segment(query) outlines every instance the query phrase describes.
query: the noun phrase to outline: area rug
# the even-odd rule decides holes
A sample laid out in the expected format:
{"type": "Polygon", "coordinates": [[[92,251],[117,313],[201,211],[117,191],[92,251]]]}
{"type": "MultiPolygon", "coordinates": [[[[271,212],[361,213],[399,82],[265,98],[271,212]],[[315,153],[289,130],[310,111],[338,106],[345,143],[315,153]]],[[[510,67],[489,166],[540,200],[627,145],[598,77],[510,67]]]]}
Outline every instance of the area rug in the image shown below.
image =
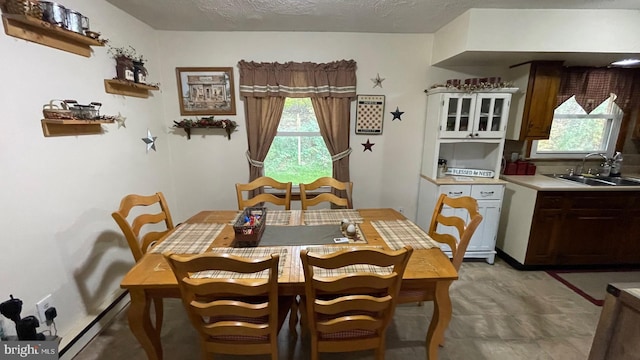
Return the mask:
{"type": "Polygon", "coordinates": [[[562,283],[589,301],[598,306],[602,306],[605,298],[607,284],[611,283],[626,282],[640,282],[640,270],[629,271],[613,270],[558,270],[556,271],[547,271],[548,274],[562,283]]]}

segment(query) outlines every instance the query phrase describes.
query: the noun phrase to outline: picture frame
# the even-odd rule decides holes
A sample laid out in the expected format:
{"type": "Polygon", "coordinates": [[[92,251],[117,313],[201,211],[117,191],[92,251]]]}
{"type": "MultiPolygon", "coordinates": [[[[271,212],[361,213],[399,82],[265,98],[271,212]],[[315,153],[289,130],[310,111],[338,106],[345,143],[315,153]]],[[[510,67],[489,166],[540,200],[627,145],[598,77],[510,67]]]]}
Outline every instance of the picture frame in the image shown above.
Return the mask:
{"type": "Polygon", "coordinates": [[[357,95],[355,134],[377,135],[381,135],[383,130],[383,125],[385,102],[385,95],[357,95]]]}
{"type": "Polygon", "coordinates": [[[233,71],[233,67],[177,67],[176,72],[180,110],[180,115],[236,115],[233,71]]]}

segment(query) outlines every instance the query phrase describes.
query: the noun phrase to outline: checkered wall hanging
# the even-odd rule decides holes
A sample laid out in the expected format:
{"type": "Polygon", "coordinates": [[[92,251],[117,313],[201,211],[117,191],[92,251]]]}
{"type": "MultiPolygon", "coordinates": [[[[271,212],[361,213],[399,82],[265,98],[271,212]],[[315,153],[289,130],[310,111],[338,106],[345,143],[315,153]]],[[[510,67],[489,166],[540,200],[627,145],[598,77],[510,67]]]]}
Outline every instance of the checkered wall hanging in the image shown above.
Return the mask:
{"type": "Polygon", "coordinates": [[[377,135],[382,134],[385,102],[385,95],[358,95],[357,99],[356,120],[355,133],[358,134],[377,135]]]}

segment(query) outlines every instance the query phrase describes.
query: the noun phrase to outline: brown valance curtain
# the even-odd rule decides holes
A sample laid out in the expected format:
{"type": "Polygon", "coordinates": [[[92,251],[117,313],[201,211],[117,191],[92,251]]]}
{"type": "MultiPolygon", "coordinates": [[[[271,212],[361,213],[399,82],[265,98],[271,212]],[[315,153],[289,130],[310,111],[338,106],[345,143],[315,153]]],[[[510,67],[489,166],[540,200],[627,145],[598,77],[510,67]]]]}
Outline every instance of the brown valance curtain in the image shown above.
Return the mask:
{"type": "Polygon", "coordinates": [[[631,109],[636,108],[640,105],[640,69],[610,68],[576,67],[568,67],[563,70],[558,98],[558,105],[575,95],[577,101],[586,111],[590,111],[608,98],[612,92],[617,96],[615,103],[626,112],[631,109]]]}
{"type": "Polygon", "coordinates": [[[248,147],[247,156],[250,166],[250,181],[263,175],[263,162],[275,137],[286,97],[294,98],[310,97],[312,102],[322,135],[333,160],[333,177],[341,181],[349,181],[349,137],[350,103],[356,96],[356,62],[351,59],[319,64],[310,62],[264,63],[248,62],[243,60],[238,63],[240,78],[240,96],[245,100],[245,113],[247,125],[248,147]]]}
{"type": "Polygon", "coordinates": [[[266,63],[247,62],[243,60],[238,63],[240,70],[240,97],[289,97],[294,98],[311,97],[356,98],[356,62],[352,60],[344,60],[320,64],[308,62],[266,63]]]}

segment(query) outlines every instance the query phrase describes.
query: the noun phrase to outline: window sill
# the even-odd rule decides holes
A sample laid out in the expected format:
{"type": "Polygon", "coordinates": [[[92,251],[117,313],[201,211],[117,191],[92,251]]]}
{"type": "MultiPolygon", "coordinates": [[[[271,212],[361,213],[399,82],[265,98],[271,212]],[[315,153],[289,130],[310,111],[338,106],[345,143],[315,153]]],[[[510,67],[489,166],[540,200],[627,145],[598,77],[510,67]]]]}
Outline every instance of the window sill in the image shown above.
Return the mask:
{"type": "MultiPolygon", "coordinates": [[[[300,201],[300,191],[299,186],[295,185],[297,186],[292,186],[292,190],[291,201],[300,201]]],[[[284,197],[285,190],[269,188],[265,189],[265,193],[272,194],[279,197],[284,197]]],[[[307,192],[307,194],[314,196],[324,193],[330,192],[330,187],[322,187],[311,192],[307,192]]]]}

